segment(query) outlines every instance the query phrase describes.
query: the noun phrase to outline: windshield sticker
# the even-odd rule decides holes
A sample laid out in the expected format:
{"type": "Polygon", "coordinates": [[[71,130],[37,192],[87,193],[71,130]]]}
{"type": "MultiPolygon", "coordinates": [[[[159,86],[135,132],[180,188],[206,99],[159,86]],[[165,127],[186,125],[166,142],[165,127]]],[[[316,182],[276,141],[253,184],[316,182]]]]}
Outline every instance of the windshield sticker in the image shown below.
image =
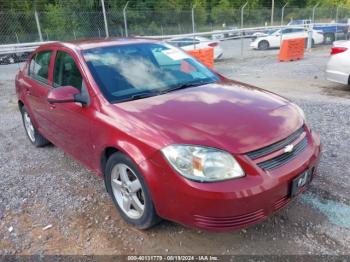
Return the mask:
{"type": "Polygon", "coordinates": [[[161,52],[173,60],[180,60],[185,59],[190,57],[185,53],[180,51],[179,51],[175,49],[166,49],[168,50],[164,50],[161,52]]]}

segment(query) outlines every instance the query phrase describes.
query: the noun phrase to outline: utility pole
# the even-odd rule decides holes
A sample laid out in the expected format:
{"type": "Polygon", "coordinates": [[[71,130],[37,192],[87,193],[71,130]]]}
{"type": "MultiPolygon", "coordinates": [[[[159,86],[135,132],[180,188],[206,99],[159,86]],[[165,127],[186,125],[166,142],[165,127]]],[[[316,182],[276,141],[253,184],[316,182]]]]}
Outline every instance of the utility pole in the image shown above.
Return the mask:
{"type": "Polygon", "coordinates": [[[336,19],[335,20],[336,26],[335,41],[337,41],[338,25],[339,11],[340,6],[338,5],[336,9],[336,19]]]}
{"type": "Polygon", "coordinates": [[[42,31],[41,33],[41,28],[38,15],[37,11],[35,10],[34,16],[35,14],[35,19],[37,27],[39,38],[41,43],[42,41],[43,43],[42,31]]]}
{"type": "Polygon", "coordinates": [[[240,33],[241,39],[240,38],[241,42],[241,56],[243,56],[243,45],[244,47],[243,39],[243,35],[244,19],[244,10],[248,3],[248,0],[241,8],[241,29],[240,33]]]}
{"type": "Polygon", "coordinates": [[[194,49],[196,49],[195,38],[195,18],[194,11],[196,7],[196,5],[193,5],[191,12],[192,24],[193,40],[194,49]]]}
{"type": "Polygon", "coordinates": [[[316,23],[315,22],[315,15],[316,9],[320,3],[319,2],[313,7],[312,12],[312,24],[316,23]]]}
{"type": "Polygon", "coordinates": [[[273,26],[274,20],[274,7],[275,3],[274,0],[272,0],[271,13],[271,26],[273,26]]]}
{"type": "Polygon", "coordinates": [[[102,9],[103,13],[104,21],[105,31],[106,37],[109,37],[109,33],[107,21],[105,6],[104,1],[105,0],[101,0],[102,9]]]}
{"type": "Polygon", "coordinates": [[[283,7],[282,6],[281,20],[281,26],[283,26],[284,20],[284,13],[285,9],[288,4],[288,3],[287,1],[283,7]]]}
{"type": "Polygon", "coordinates": [[[127,16],[126,12],[129,2],[128,0],[127,2],[123,9],[124,24],[125,36],[126,37],[128,37],[128,31],[127,20],[127,16]]]}

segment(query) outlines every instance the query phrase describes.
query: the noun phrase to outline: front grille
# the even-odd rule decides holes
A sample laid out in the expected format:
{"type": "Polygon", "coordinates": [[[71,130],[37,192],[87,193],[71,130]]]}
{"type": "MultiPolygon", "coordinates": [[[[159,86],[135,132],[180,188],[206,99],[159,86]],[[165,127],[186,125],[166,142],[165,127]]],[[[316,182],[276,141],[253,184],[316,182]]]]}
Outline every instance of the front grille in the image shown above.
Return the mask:
{"type": "Polygon", "coordinates": [[[276,211],[282,208],[288,204],[291,200],[292,199],[288,196],[286,196],[276,201],[273,205],[273,209],[276,211]]]}
{"type": "Polygon", "coordinates": [[[271,153],[279,150],[290,144],[298,138],[300,137],[300,136],[304,131],[304,127],[302,127],[296,131],[292,134],[286,138],[280,141],[260,149],[247,153],[248,156],[253,160],[269,154],[271,153]]]}
{"type": "Polygon", "coordinates": [[[258,163],[258,166],[263,169],[271,169],[279,167],[290,161],[296,157],[301,152],[307,147],[307,138],[305,137],[295,146],[293,151],[289,153],[284,153],[276,157],[263,162],[258,163]]]}
{"type": "Polygon", "coordinates": [[[194,215],[195,223],[199,226],[205,227],[208,228],[227,228],[227,229],[231,228],[236,228],[247,225],[252,224],[253,224],[266,218],[266,214],[265,214],[264,210],[260,209],[259,210],[241,215],[229,217],[210,217],[198,215],[194,215]]]}

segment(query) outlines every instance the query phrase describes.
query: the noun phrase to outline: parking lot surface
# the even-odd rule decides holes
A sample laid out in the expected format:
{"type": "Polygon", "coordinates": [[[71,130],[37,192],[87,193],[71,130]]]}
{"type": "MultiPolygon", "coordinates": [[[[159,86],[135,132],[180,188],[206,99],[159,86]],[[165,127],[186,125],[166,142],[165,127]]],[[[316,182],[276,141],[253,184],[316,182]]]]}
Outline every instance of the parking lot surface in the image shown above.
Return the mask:
{"type": "Polygon", "coordinates": [[[258,225],[237,231],[225,233],[215,233],[191,229],[166,221],[147,231],[140,231],[124,223],[114,207],[105,190],[103,180],[80,165],[55,146],[50,146],[43,148],[34,148],[25,135],[17,105],[14,86],[14,79],[18,65],[0,65],[0,254],[179,254],[258,254],[350,254],[350,153],[350,87],[328,83],[324,77],[324,73],[329,51],[325,46],[306,54],[305,59],[300,61],[284,63],[277,62],[275,50],[262,53],[247,53],[243,58],[229,54],[216,64],[216,69],[226,76],[273,91],[294,101],[304,109],[311,127],[320,134],[323,144],[323,154],[320,164],[318,176],[314,179],[308,191],[298,197],[288,206],[258,225]]]}

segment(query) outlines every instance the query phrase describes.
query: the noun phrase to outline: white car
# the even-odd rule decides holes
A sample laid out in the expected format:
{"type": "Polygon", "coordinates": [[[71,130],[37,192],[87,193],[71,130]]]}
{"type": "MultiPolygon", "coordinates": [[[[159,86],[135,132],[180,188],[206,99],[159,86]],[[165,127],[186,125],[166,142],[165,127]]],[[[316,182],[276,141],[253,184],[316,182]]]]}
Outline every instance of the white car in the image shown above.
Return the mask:
{"type": "Polygon", "coordinates": [[[212,40],[208,38],[197,36],[194,37],[174,38],[167,41],[168,43],[181,48],[186,51],[191,50],[212,47],[214,50],[214,59],[216,60],[223,56],[223,50],[220,45],[219,41],[212,40]]]}
{"type": "Polygon", "coordinates": [[[327,80],[347,85],[350,84],[349,80],[350,72],[350,41],[343,40],[334,42],[332,47],[330,60],[327,65],[326,72],[326,76],[327,80]]]}
{"type": "Polygon", "coordinates": [[[224,40],[225,38],[225,34],[223,33],[217,33],[221,31],[217,30],[214,30],[212,35],[212,40],[224,40]]]}
{"type": "MultiPolygon", "coordinates": [[[[281,44],[281,40],[289,39],[302,38],[308,38],[308,33],[307,29],[302,28],[298,27],[299,28],[287,27],[289,28],[280,29],[270,33],[269,35],[263,36],[258,37],[251,42],[250,47],[254,49],[267,50],[265,49],[274,48],[279,48],[281,44]]],[[[318,32],[319,31],[312,30],[312,45],[319,44],[323,43],[324,37],[322,33],[318,32]]]]}

